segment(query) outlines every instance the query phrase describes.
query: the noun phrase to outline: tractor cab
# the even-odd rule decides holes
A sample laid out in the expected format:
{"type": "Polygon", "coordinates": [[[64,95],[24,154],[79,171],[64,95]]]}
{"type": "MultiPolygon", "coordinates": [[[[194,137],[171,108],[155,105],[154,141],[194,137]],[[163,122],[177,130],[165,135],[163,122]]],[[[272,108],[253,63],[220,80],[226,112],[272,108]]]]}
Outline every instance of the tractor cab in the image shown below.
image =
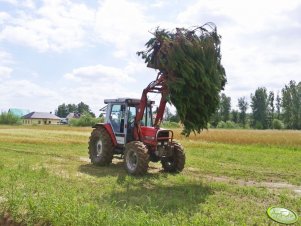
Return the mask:
{"type": "MultiPolygon", "coordinates": [[[[134,136],[133,136],[135,124],[135,118],[137,114],[140,101],[139,99],[121,98],[116,99],[107,99],[104,101],[106,105],[107,103],[106,112],[105,122],[111,125],[114,134],[116,138],[116,141],[119,146],[122,146],[127,143],[134,140],[134,136]]],[[[144,127],[153,127],[152,106],[155,101],[148,101],[147,106],[145,109],[144,115],[141,121],[140,120],[140,125],[144,127]]]]}

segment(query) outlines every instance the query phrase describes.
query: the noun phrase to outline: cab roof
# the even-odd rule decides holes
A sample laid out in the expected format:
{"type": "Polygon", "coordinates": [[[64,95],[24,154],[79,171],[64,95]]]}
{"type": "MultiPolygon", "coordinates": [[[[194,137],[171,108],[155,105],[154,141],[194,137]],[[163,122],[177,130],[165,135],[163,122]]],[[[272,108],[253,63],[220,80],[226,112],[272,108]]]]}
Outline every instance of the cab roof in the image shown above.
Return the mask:
{"type": "MultiPolygon", "coordinates": [[[[124,103],[137,105],[139,104],[141,100],[140,99],[128,98],[118,98],[116,99],[105,99],[104,102],[105,104],[112,103],[124,103]]],[[[149,99],[148,104],[153,104],[155,103],[154,101],[150,101],[149,99]]]]}

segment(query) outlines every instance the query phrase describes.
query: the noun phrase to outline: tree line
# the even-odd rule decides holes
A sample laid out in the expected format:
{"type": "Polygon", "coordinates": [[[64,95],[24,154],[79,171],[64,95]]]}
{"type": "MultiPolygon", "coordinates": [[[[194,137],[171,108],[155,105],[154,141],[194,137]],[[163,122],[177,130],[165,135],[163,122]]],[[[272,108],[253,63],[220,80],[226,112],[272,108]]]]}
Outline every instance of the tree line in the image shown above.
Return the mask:
{"type": "MultiPolygon", "coordinates": [[[[297,83],[295,81],[291,81],[283,87],[277,94],[272,91],[268,91],[265,87],[258,87],[254,93],[250,94],[250,103],[248,102],[246,97],[242,97],[238,98],[237,103],[238,110],[232,109],[231,98],[222,93],[219,97],[219,104],[216,111],[212,116],[210,120],[209,126],[215,128],[243,128],[266,129],[283,129],[281,128],[300,130],[301,128],[301,82],[297,83]]],[[[178,122],[177,114],[173,115],[168,109],[165,115],[165,120],[178,122]]]]}
{"type": "Polygon", "coordinates": [[[88,113],[89,114],[93,117],[95,118],[95,115],[91,110],[89,106],[83,102],[78,103],[80,104],[66,104],[64,103],[58,106],[58,107],[55,111],[55,115],[56,115],[61,118],[66,118],[69,113],[73,113],[81,115],[84,114],[88,113]]]}
{"type": "Polygon", "coordinates": [[[283,87],[276,95],[273,91],[269,91],[264,87],[258,87],[250,96],[250,104],[245,97],[238,98],[238,110],[231,109],[231,98],[222,93],[220,96],[219,106],[211,120],[212,127],[222,127],[223,123],[228,123],[231,127],[231,123],[240,127],[246,128],[265,129],[279,129],[283,128],[301,130],[301,82],[297,83],[295,81],[291,81],[283,87]],[[250,107],[251,113],[246,113],[250,107]]]}

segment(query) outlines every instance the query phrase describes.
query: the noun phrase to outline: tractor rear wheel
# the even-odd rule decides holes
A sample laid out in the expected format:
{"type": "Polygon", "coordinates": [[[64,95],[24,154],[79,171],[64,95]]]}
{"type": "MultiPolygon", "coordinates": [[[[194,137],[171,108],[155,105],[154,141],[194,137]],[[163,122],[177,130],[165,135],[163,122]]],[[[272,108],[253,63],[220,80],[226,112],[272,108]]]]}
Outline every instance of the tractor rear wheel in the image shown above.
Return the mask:
{"type": "Polygon", "coordinates": [[[125,145],[124,161],[125,167],[128,173],[134,175],[142,175],[146,173],[148,168],[149,161],[149,157],[148,150],[144,144],[142,143],[144,142],[136,141],[132,141],[125,145]]]}
{"type": "Polygon", "coordinates": [[[112,161],[113,155],[113,147],[114,147],[110,136],[107,131],[104,127],[97,127],[92,131],[89,142],[89,156],[93,164],[101,166],[109,165],[112,161]]]}
{"type": "Polygon", "coordinates": [[[162,166],[164,170],[164,171],[169,172],[176,172],[174,173],[180,172],[184,169],[185,161],[185,153],[183,148],[179,143],[175,142],[173,142],[174,149],[173,150],[173,154],[171,157],[165,158],[161,160],[162,166]]]}

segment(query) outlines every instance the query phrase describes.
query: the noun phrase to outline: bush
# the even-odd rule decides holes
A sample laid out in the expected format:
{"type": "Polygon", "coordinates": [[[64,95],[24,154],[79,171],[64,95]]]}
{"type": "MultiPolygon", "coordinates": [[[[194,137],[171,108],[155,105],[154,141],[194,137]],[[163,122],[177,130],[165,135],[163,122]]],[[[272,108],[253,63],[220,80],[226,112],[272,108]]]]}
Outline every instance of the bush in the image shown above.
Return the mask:
{"type": "Polygon", "coordinates": [[[104,121],[103,118],[95,118],[93,117],[89,114],[84,114],[79,118],[78,119],[74,118],[69,120],[69,124],[72,126],[82,127],[87,126],[92,126],[96,124],[97,123],[103,122],[104,121]]]}
{"type": "Polygon", "coordinates": [[[261,122],[257,121],[255,124],[255,129],[257,129],[262,130],[263,128],[263,126],[261,122]]]}
{"type": "Polygon", "coordinates": [[[179,123],[168,121],[164,121],[161,125],[161,127],[168,128],[180,128],[180,127],[179,123]]]}
{"type": "Polygon", "coordinates": [[[225,128],[226,127],[226,123],[224,121],[220,121],[220,123],[219,121],[216,127],[217,128],[225,128]]]}
{"type": "Polygon", "coordinates": [[[279,130],[284,128],[284,125],[282,121],[277,119],[274,119],[272,122],[272,128],[274,129],[278,129],[279,130]]]}
{"type": "Polygon", "coordinates": [[[21,118],[9,112],[8,113],[4,112],[2,112],[0,116],[0,124],[13,125],[20,124],[18,125],[22,124],[21,119],[21,118]]]}
{"type": "Polygon", "coordinates": [[[220,121],[217,126],[216,128],[232,129],[240,128],[238,124],[237,124],[232,121],[228,121],[224,122],[225,121],[220,121]]]}

